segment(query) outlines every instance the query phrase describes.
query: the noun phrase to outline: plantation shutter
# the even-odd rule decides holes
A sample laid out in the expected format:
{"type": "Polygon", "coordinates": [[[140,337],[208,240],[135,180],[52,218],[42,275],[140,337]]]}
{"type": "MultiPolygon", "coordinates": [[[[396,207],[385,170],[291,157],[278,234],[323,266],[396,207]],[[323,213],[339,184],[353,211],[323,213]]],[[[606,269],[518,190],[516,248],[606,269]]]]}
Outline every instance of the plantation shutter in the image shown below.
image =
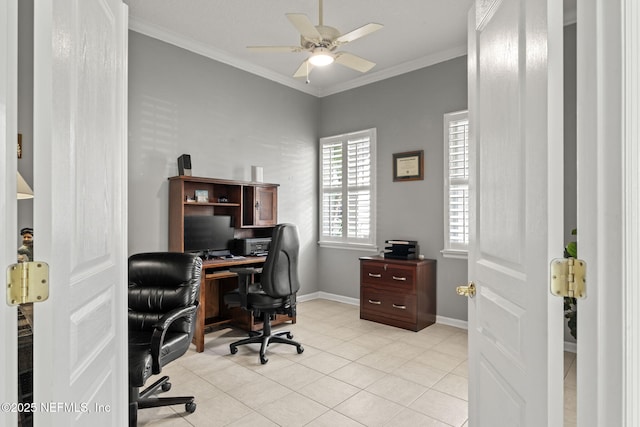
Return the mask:
{"type": "Polygon", "coordinates": [[[445,214],[445,250],[450,249],[466,250],[468,248],[469,236],[469,160],[468,137],[468,124],[467,111],[445,115],[445,134],[447,159],[445,159],[446,181],[445,195],[446,199],[445,214]]]}
{"type": "Polygon", "coordinates": [[[375,246],[374,201],[374,165],[375,129],[363,131],[321,139],[321,201],[320,244],[356,246],[375,246]]]}

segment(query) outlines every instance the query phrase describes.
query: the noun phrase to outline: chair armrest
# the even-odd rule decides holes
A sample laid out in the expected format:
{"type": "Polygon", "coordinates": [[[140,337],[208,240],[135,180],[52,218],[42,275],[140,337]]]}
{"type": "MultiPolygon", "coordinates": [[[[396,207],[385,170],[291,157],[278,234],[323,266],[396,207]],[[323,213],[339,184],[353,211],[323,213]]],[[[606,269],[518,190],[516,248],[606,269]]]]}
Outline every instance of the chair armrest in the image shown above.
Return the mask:
{"type": "Polygon", "coordinates": [[[259,274],[264,270],[260,267],[243,267],[241,268],[231,268],[229,271],[236,273],[240,276],[246,275],[259,274]]]}
{"type": "Polygon", "coordinates": [[[158,374],[161,370],[159,358],[160,354],[160,350],[163,344],[166,333],[170,325],[178,319],[184,318],[192,315],[197,310],[198,302],[194,303],[196,304],[190,306],[172,310],[167,313],[153,325],[154,331],[151,340],[152,370],[153,374],[158,374]]]}
{"type": "Polygon", "coordinates": [[[254,274],[258,274],[262,273],[262,268],[250,267],[246,267],[242,268],[233,268],[229,270],[238,274],[238,289],[240,300],[241,307],[247,308],[247,295],[249,286],[251,282],[251,278],[254,274]]]}

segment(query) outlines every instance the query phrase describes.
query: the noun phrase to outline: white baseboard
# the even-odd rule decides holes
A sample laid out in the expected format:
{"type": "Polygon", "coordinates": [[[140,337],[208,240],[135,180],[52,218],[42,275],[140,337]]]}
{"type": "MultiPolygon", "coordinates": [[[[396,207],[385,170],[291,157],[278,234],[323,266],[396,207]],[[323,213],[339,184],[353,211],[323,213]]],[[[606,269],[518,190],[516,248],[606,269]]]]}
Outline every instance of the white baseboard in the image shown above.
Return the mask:
{"type": "Polygon", "coordinates": [[[313,300],[318,299],[322,299],[334,301],[343,303],[351,305],[359,306],[360,302],[358,298],[352,298],[334,294],[319,291],[311,294],[307,294],[302,296],[298,296],[297,300],[301,302],[313,300]]]}
{"type": "Polygon", "coordinates": [[[455,327],[467,330],[468,328],[468,323],[467,321],[451,318],[438,315],[436,315],[436,323],[455,327]]]}
{"type": "Polygon", "coordinates": [[[570,352],[573,353],[577,353],[577,343],[573,342],[569,342],[565,341],[564,344],[564,351],[570,352]]]}
{"type": "MultiPolygon", "coordinates": [[[[360,302],[358,298],[352,298],[320,291],[314,293],[303,295],[296,298],[300,302],[309,301],[317,299],[322,299],[334,301],[352,305],[359,306],[360,302]]],[[[467,330],[468,328],[468,321],[437,315],[436,318],[436,323],[455,327],[467,330]]],[[[564,351],[575,353],[577,352],[577,347],[576,343],[564,341],[564,351]]]]}

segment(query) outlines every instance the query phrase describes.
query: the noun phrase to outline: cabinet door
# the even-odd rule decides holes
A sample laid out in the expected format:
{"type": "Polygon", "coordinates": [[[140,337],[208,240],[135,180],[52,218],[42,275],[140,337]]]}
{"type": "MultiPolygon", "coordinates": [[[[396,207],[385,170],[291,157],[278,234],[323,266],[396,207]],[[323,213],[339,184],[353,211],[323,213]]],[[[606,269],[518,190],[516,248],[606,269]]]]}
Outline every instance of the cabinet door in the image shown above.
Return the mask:
{"type": "Polygon", "coordinates": [[[255,225],[260,226],[274,226],[277,222],[277,187],[256,187],[255,190],[256,210],[255,225]]]}
{"type": "Polygon", "coordinates": [[[243,209],[244,213],[243,220],[243,226],[266,227],[275,226],[277,223],[277,186],[248,186],[244,188],[244,204],[243,209]]]}

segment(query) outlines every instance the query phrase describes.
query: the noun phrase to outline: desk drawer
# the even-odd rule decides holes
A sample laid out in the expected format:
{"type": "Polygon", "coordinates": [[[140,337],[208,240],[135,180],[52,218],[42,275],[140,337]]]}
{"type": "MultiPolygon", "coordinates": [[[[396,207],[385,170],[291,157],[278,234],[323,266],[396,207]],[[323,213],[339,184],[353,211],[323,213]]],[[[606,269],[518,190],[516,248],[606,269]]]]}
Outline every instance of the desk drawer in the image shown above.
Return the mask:
{"type": "Polygon", "coordinates": [[[417,311],[417,300],[415,295],[401,293],[381,291],[375,288],[368,286],[361,286],[361,314],[371,320],[378,320],[374,318],[381,316],[387,318],[391,318],[410,323],[415,324],[417,311]]]}
{"type": "Polygon", "coordinates": [[[416,269],[410,266],[406,266],[381,262],[363,262],[361,270],[361,284],[367,284],[383,286],[389,290],[397,290],[403,292],[415,293],[416,273],[416,269]]]}

